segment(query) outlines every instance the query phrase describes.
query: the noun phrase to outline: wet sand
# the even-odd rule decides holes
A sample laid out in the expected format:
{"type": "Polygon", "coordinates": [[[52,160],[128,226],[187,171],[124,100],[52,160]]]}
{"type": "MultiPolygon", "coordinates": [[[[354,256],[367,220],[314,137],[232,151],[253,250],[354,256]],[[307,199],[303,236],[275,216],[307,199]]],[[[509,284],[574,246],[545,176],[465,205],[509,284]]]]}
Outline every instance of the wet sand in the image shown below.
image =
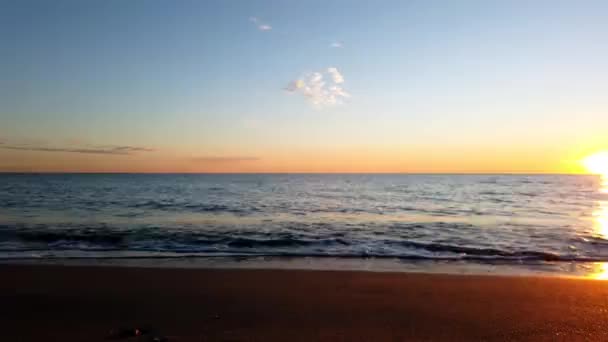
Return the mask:
{"type": "MultiPolygon", "coordinates": [[[[389,341],[412,340],[608,340],[608,282],[591,280],[527,277],[471,276],[395,273],[267,270],[169,269],[62,266],[0,265],[0,341],[104,341],[110,329],[121,327],[141,327],[153,329],[175,341],[389,341]]],[[[145,335],[121,341],[148,341],[150,337],[145,335]]]]}

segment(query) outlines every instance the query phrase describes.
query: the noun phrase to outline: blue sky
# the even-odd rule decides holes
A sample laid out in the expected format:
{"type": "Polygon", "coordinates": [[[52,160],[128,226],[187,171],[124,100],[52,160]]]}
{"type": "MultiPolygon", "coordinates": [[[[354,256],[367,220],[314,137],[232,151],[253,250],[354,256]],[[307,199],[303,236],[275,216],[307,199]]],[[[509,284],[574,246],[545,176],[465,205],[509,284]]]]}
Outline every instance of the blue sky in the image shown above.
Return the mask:
{"type": "Polygon", "coordinates": [[[207,1],[1,1],[0,6],[0,143],[21,149],[0,149],[5,169],[59,170],[66,164],[79,171],[84,163],[100,170],[167,170],[153,166],[171,159],[177,171],[235,170],[254,171],[356,171],[373,159],[378,171],[565,171],[572,158],[608,147],[605,134],[608,123],[608,43],[608,2],[602,1],[207,1]],[[122,156],[118,164],[114,155],[81,153],[102,146],[128,146],[154,150],[122,156]],[[315,72],[323,74],[322,102],[315,104],[303,86],[310,86],[315,72]],[[332,84],[348,95],[326,101],[332,84]],[[335,68],[345,81],[335,84],[327,68],[335,68]],[[513,162],[483,164],[490,153],[493,159],[513,162]],[[543,166],[525,163],[543,157],[543,166]],[[302,87],[286,91],[291,83],[302,87]],[[453,159],[454,152],[467,158],[453,159]],[[192,159],[205,162],[190,165],[192,159]]]}

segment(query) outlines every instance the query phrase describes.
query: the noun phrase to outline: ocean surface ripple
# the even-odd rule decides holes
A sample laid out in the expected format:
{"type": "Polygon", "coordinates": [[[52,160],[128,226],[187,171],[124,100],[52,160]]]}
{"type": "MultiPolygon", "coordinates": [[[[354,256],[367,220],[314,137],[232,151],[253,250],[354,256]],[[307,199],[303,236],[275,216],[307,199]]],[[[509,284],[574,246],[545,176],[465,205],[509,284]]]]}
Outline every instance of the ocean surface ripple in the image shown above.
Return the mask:
{"type": "Polygon", "coordinates": [[[318,256],[353,258],[365,257],[415,259],[509,261],[535,260],[544,261],[608,261],[608,200],[599,177],[562,175],[377,175],[333,174],[317,175],[291,174],[177,175],[92,174],[1,174],[0,179],[0,258],[42,258],[87,257],[101,258],[215,256],[318,256]]]}

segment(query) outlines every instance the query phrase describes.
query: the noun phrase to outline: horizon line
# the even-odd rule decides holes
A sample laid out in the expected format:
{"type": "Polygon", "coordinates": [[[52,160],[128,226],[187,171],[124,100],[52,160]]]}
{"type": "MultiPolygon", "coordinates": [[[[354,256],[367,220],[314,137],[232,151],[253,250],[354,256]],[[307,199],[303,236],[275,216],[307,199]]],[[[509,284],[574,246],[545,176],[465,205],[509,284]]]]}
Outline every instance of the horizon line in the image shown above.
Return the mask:
{"type": "Polygon", "coordinates": [[[375,175],[373,174],[382,175],[578,175],[599,176],[599,174],[587,173],[548,172],[296,172],[208,172],[133,172],[111,171],[23,171],[0,171],[0,174],[126,174],[174,175],[238,175],[246,174],[257,175],[283,175],[290,174],[307,175],[305,174],[316,175],[332,174],[341,175],[375,175]]]}

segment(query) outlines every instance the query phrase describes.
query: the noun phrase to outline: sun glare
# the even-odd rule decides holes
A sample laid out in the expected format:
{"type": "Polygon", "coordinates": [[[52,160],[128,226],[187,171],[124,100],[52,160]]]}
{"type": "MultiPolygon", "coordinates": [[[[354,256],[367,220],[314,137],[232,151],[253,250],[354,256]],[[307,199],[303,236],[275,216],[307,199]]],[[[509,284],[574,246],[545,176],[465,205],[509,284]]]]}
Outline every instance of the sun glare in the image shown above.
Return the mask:
{"type": "Polygon", "coordinates": [[[583,159],[583,164],[588,172],[601,175],[608,178],[608,151],[602,151],[604,152],[599,152],[589,156],[583,159]]]}
{"type": "Polygon", "coordinates": [[[594,264],[593,265],[593,271],[589,274],[589,278],[593,279],[602,280],[608,280],[608,263],[596,263],[594,264]]]}

